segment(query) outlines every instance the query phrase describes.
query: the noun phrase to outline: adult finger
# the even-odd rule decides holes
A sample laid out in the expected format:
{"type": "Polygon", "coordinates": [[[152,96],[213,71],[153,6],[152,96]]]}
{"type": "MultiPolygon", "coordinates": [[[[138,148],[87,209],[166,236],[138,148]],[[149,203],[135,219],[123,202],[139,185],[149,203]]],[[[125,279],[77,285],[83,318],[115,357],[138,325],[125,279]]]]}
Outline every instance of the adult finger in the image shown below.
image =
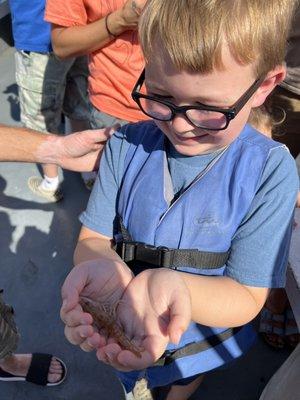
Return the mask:
{"type": "Polygon", "coordinates": [[[106,141],[111,137],[114,132],[118,130],[121,126],[119,123],[116,123],[110,127],[107,127],[102,129],[98,129],[87,131],[90,140],[97,143],[106,141]]]}

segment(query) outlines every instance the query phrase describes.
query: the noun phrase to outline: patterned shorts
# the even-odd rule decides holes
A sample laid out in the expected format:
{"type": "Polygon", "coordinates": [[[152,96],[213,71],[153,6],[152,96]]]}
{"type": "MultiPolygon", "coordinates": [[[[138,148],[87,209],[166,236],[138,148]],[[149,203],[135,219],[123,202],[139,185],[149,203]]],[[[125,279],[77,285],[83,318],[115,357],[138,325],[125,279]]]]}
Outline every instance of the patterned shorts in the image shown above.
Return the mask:
{"type": "Polygon", "coordinates": [[[21,121],[26,127],[40,131],[56,133],[60,132],[61,126],[61,116],[63,112],[69,118],[75,120],[89,120],[90,107],[89,103],[87,86],[88,70],[87,59],[85,56],[63,60],[58,59],[53,53],[42,53],[17,51],[15,55],[16,67],[16,80],[19,87],[19,95],[21,114],[21,121]]]}
{"type": "Polygon", "coordinates": [[[16,350],[18,343],[19,339],[19,335],[14,321],[14,315],[12,307],[4,303],[2,296],[2,290],[0,290],[0,360],[11,354],[16,350]]]}

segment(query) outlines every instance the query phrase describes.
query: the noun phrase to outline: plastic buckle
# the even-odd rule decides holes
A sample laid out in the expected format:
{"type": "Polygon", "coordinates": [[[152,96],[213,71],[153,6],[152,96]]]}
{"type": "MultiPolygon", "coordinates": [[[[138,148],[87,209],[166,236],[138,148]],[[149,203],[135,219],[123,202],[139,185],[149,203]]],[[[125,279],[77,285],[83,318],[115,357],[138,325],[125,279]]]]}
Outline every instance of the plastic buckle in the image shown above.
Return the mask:
{"type": "Polygon", "coordinates": [[[121,257],[124,262],[128,262],[134,260],[135,258],[136,253],[136,249],[138,242],[122,242],[121,245],[121,257]]]}
{"type": "Polygon", "coordinates": [[[161,267],[168,268],[172,265],[173,253],[168,247],[164,246],[160,246],[158,247],[159,253],[159,264],[161,267]]]}

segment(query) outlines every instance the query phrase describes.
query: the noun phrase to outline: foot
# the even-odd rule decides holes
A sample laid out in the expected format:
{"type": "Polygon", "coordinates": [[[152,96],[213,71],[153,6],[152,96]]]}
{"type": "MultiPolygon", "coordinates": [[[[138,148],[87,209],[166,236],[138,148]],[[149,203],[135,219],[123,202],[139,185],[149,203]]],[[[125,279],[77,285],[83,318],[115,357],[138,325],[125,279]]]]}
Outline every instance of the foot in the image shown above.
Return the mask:
{"type": "Polygon", "coordinates": [[[40,197],[46,198],[49,202],[56,202],[60,201],[63,197],[63,195],[59,187],[55,190],[48,190],[42,187],[42,183],[43,179],[39,177],[30,177],[28,180],[28,186],[31,191],[36,195],[40,197]]]}
{"type": "MultiPolygon", "coordinates": [[[[0,366],[4,371],[14,375],[26,377],[31,363],[32,354],[15,354],[0,361],[0,366]]],[[[54,357],[52,357],[49,370],[47,379],[49,383],[55,383],[60,381],[62,377],[63,371],[62,367],[59,361],[54,357]]]]}
{"type": "Polygon", "coordinates": [[[291,308],[287,308],[285,316],[286,316],[285,323],[285,339],[288,345],[293,348],[296,348],[297,346],[300,342],[300,336],[293,312],[291,308]]]}
{"type": "Polygon", "coordinates": [[[285,333],[285,310],[288,302],[286,293],[284,289],[272,289],[269,295],[265,305],[261,312],[259,330],[267,343],[274,348],[278,349],[282,349],[285,345],[284,335],[285,333]]]}

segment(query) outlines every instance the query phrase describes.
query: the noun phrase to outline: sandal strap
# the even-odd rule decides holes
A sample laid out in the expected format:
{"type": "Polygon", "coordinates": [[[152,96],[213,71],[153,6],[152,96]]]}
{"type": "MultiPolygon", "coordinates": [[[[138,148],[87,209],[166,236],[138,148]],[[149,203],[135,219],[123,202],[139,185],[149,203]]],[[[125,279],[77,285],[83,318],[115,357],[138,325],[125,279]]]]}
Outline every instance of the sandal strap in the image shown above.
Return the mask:
{"type": "Polygon", "coordinates": [[[285,320],[285,316],[284,314],[276,313],[271,312],[271,311],[264,307],[261,311],[261,319],[263,320],[267,320],[279,322],[284,322],[285,320]]]}
{"type": "Polygon", "coordinates": [[[33,353],[31,363],[28,372],[26,376],[26,381],[40,385],[45,386],[47,385],[48,381],[48,379],[47,381],[51,361],[53,356],[51,354],[41,353],[33,353]]]}
{"type": "Polygon", "coordinates": [[[285,320],[285,315],[281,314],[277,314],[273,313],[265,307],[264,307],[261,312],[260,322],[259,327],[259,332],[264,333],[272,334],[272,333],[276,335],[283,336],[285,328],[284,324],[285,320]],[[278,326],[272,322],[275,322],[282,323],[282,327],[278,326]]]}

